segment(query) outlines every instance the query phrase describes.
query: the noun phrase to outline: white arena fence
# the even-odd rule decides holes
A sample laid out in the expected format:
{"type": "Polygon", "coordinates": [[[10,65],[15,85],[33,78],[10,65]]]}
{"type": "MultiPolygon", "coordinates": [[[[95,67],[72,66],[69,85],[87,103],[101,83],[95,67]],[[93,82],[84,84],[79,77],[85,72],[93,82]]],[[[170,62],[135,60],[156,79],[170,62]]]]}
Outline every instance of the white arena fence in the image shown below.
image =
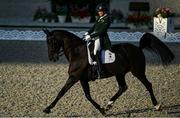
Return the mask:
{"type": "MultiPolygon", "coordinates": [[[[44,32],[42,31],[36,31],[28,30],[24,31],[18,30],[0,30],[0,40],[24,40],[41,41],[46,40],[46,36],[44,32]]],[[[142,32],[108,32],[108,34],[112,42],[116,43],[121,42],[138,42],[144,33],[142,32]]],[[[174,33],[156,33],[150,32],[152,33],[162,40],[164,42],[180,42],[180,32],[174,33]]],[[[85,31],[76,32],[72,31],[71,32],[80,37],[82,37],[85,32],[85,31]]]]}

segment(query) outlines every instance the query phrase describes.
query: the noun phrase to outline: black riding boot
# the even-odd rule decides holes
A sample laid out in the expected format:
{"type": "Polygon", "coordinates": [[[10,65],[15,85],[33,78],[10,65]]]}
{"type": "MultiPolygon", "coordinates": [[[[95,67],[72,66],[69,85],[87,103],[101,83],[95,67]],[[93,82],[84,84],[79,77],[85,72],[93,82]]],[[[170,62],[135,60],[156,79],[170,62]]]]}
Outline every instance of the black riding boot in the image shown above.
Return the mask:
{"type": "Polygon", "coordinates": [[[95,54],[95,59],[97,63],[97,66],[98,70],[97,68],[98,72],[97,70],[98,74],[98,78],[100,78],[103,73],[101,61],[100,52],[98,50],[96,56],[95,54]]]}

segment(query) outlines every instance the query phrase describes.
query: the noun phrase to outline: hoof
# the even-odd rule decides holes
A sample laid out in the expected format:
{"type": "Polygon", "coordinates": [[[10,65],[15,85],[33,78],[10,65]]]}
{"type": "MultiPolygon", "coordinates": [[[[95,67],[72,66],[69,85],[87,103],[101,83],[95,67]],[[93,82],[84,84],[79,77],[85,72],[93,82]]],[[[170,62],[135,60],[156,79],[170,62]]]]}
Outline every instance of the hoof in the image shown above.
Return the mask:
{"type": "Polygon", "coordinates": [[[43,112],[48,114],[52,111],[48,108],[47,108],[43,110],[43,112]]]}
{"type": "Polygon", "coordinates": [[[154,106],[157,111],[161,110],[161,104],[156,104],[158,105],[154,106]]]}
{"type": "Polygon", "coordinates": [[[111,102],[108,102],[108,104],[105,110],[107,111],[111,109],[113,106],[113,101],[109,101],[111,102]]]}
{"type": "Polygon", "coordinates": [[[107,111],[111,109],[112,107],[113,106],[109,104],[109,106],[108,104],[105,110],[107,111]]]}
{"type": "Polygon", "coordinates": [[[106,114],[105,109],[103,108],[101,108],[100,111],[103,116],[107,115],[106,114]]]}

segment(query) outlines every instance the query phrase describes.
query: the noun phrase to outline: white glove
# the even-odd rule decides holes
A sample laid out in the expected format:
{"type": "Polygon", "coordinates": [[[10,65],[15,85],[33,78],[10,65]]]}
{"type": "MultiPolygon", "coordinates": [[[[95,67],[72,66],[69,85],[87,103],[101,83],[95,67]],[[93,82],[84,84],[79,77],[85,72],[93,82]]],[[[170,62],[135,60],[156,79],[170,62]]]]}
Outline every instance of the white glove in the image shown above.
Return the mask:
{"type": "Polygon", "coordinates": [[[90,39],[91,41],[91,39],[90,35],[86,35],[85,37],[85,41],[87,41],[87,43],[90,39]]]}
{"type": "Polygon", "coordinates": [[[84,36],[85,34],[85,36],[89,34],[88,32],[85,32],[84,36]]]}

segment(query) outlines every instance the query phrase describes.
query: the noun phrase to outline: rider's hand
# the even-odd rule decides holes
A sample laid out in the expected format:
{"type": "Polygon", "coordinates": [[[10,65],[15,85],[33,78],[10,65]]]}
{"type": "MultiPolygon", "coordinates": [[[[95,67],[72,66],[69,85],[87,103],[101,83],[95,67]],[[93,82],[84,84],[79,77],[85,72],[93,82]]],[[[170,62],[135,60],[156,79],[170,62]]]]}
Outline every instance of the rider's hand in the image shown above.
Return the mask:
{"type": "Polygon", "coordinates": [[[91,39],[90,35],[86,35],[85,37],[85,41],[87,41],[91,40],[91,39]]]}
{"type": "Polygon", "coordinates": [[[89,34],[88,32],[85,32],[84,36],[85,34],[85,36],[89,34]]]}

